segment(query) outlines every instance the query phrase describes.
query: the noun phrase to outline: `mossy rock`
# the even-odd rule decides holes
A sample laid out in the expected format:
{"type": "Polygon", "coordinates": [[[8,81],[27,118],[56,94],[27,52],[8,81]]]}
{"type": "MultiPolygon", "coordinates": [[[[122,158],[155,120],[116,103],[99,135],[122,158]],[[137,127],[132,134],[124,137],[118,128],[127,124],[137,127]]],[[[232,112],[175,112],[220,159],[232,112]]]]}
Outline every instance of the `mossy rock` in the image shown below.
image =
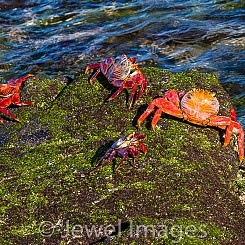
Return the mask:
{"type": "Polygon", "coordinates": [[[151,116],[144,122],[140,131],[136,126],[137,120],[152,99],[171,88],[188,91],[193,88],[204,88],[215,92],[220,104],[220,115],[229,115],[230,98],[220,85],[216,76],[193,71],[175,74],[155,68],[141,68],[149,83],[149,90],[131,110],[127,108],[128,95],[126,91],[110,102],[105,101],[113,90],[101,75],[95,81],[93,87],[89,84],[87,75],[76,76],[73,80],[65,78],[47,79],[39,77],[35,80],[28,80],[22,88],[22,101],[35,101],[34,105],[29,107],[9,108],[22,122],[18,123],[5,118],[5,126],[1,126],[1,154],[0,158],[1,168],[1,201],[0,244],[91,244],[108,241],[112,244],[173,244],[179,242],[183,244],[241,244],[245,239],[245,222],[244,209],[234,188],[239,163],[235,135],[227,147],[222,149],[223,131],[216,128],[197,126],[167,115],[162,115],[155,132],[150,127],[151,116]],[[115,158],[112,163],[89,176],[86,173],[93,168],[98,160],[116,139],[135,130],[148,135],[142,142],[147,146],[147,154],[139,154],[137,158],[137,168],[132,167],[132,159],[128,158],[118,172],[113,171],[121,159],[115,158]]]}

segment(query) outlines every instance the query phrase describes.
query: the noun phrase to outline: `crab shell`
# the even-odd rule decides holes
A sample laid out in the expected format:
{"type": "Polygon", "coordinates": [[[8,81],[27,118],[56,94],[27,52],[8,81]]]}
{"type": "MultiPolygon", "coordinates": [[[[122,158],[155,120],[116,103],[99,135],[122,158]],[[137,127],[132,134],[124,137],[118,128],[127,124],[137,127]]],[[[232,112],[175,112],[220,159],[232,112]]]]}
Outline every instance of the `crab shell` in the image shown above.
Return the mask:
{"type": "Polygon", "coordinates": [[[217,115],[217,114],[219,110],[219,103],[216,97],[215,98],[215,93],[210,92],[206,90],[198,89],[193,89],[193,90],[185,94],[182,98],[180,103],[180,107],[182,111],[184,118],[184,120],[189,120],[187,121],[195,122],[195,124],[205,125],[209,119],[211,117],[217,115]]]}
{"type": "Polygon", "coordinates": [[[132,69],[133,65],[135,62],[135,58],[126,58],[128,57],[124,54],[121,56],[119,56],[114,59],[109,58],[105,60],[106,66],[102,66],[101,68],[101,72],[107,77],[107,79],[113,83],[114,82],[117,80],[124,80],[129,76],[132,69]],[[109,70],[108,68],[109,66],[109,70]]]}
{"type": "Polygon", "coordinates": [[[144,134],[140,134],[133,132],[132,134],[128,134],[120,138],[115,142],[113,144],[111,147],[111,149],[113,149],[117,150],[122,149],[127,147],[131,147],[135,145],[135,146],[139,145],[139,141],[138,140],[146,137],[146,135],[144,134]]]}

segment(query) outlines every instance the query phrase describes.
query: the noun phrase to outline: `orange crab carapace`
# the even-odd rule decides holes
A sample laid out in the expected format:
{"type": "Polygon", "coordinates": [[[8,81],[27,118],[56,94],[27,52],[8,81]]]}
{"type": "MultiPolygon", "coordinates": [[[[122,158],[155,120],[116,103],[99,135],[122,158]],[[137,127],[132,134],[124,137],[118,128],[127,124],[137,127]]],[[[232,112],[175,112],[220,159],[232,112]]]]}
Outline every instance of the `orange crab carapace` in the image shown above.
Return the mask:
{"type": "Polygon", "coordinates": [[[139,117],[138,122],[139,128],[141,124],[154,110],[156,106],[157,108],[151,123],[153,130],[161,116],[162,112],[176,117],[181,118],[194,124],[205,126],[214,126],[226,130],[226,132],[223,146],[227,146],[230,141],[232,133],[238,134],[238,142],[239,158],[242,163],[244,156],[244,133],[243,129],[241,125],[236,119],[236,113],[233,107],[231,107],[230,112],[230,117],[224,116],[218,116],[219,108],[219,102],[215,96],[215,94],[206,90],[200,89],[194,89],[185,94],[183,91],[168,90],[162,97],[154,99],[149,105],[145,112],[139,117]]]}

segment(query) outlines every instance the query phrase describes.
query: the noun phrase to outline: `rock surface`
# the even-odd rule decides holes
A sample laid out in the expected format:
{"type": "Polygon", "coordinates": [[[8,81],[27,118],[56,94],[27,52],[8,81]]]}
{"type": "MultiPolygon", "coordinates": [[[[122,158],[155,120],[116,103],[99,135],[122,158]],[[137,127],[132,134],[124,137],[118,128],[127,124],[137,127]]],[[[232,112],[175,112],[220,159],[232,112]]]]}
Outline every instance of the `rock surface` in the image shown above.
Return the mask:
{"type": "Polygon", "coordinates": [[[200,127],[163,114],[154,133],[150,126],[151,116],[143,123],[140,131],[136,126],[137,120],[152,99],[169,89],[183,90],[188,91],[193,88],[202,88],[214,91],[221,105],[219,115],[229,115],[230,98],[219,84],[216,76],[193,71],[176,74],[154,68],[141,68],[148,80],[149,86],[148,97],[144,94],[137,105],[128,111],[126,103],[128,96],[126,92],[121,93],[117,98],[109,102],[105,101],[113,89],[101,75],[91,88],[87,75],[79,75],[72,80],[68,78],[46,79],[39,77],[35,80],[29,80],[23,86],[21,96],[23,101],[35,101],[35,105],[10,109],[22,122],[18,123],[5,118],[5,126],[1,126],[0,148],[1,184],[1,201],[0,244],[94,244],[102,242],[113,244],[173,244],[178,242],[182,244],[242,244],[245,240],[245,221],[244,208],[234,188],[238,167],[238,156],[235,135],[227,148],[222,148],[223,131],[210,127],[200,127]],[[117,172],[113,171],[121,159],[115,158],[113,162],[90,176],[86,175],[116,139],[134,131],[144,133],[148,136],[141,141],[147,146],[147,154],[140,153],[136,160],[137,168],[132,167],[132,159],[128,158],[117,172]]]}

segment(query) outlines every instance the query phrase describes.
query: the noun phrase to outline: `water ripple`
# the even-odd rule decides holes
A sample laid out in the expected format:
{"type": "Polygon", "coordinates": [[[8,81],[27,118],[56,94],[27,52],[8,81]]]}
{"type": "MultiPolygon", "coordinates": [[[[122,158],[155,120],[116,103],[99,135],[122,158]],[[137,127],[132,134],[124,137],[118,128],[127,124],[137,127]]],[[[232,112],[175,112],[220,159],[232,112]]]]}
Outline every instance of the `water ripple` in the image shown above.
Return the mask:
{"type": "Polygon", "coordinates": [[[35,73],[44,73],[48,76],[54,76],[58,74],[73,74],[81,68],[92,62],[96,62],[106,57],[115,56],[125,53],[137,57],[138,61],[148,65],[154,65],[175,72],[184,71],[191,68],[197,68],[205,71],[217,73],[224,87],[233,88],[228,90],[238,111],[238,116],[244,126],[245,102],[244,98],[245,80],[244,50],[245,42],[245,7],[243,1],[235,0],[231,1],[219,0],[214,1],[210,0],[203,1],[197,0],[167,0],[157,1],[153,0],[111,1],[81,1],[73,0],[67,1],[61,0],[57,1],[45,0],[0,0],[0,80],[4,81],[13,76],[18,76],[28,72],[35,73]]]}

